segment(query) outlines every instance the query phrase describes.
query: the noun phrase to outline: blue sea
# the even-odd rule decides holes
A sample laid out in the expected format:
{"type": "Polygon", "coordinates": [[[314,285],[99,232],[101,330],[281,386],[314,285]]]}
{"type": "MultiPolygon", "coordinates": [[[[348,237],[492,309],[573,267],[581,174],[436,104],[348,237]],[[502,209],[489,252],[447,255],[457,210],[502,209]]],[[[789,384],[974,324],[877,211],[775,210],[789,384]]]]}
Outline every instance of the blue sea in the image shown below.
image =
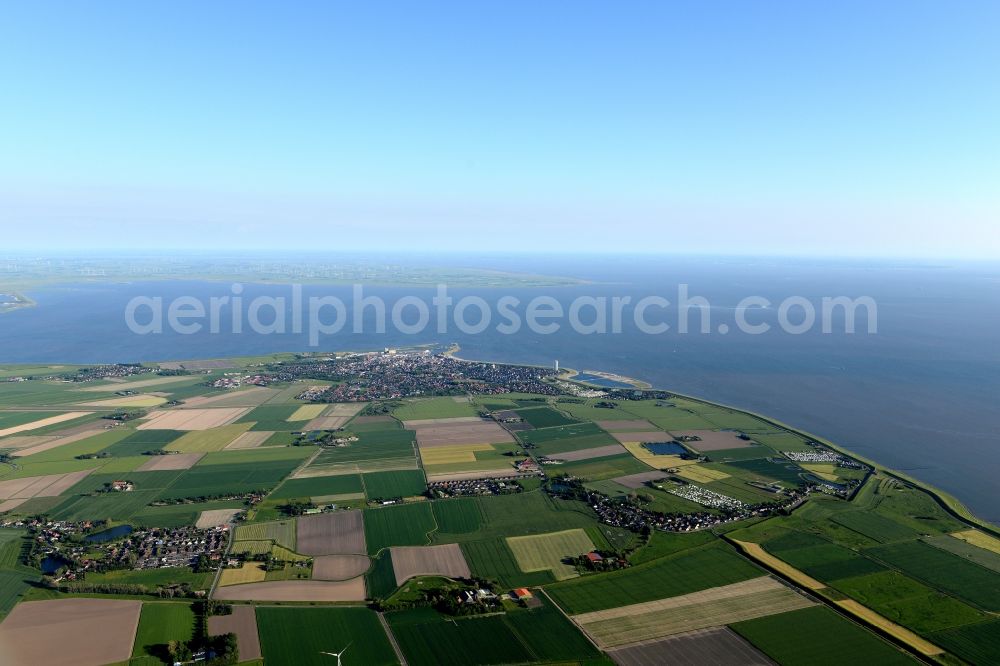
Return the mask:
{"type": "MultiPolygon", "coordinates": [[[[995,491],[1000,448],[1000,265],[690,257],[547,257],[539,256],[463,257],[464,265],[577,277],[590,283],[560,288],[449,289],[451,297],[480,296],[493,311],[499,299],[512,296],[524,304],[543,293],[566,309],[578,297],[598,298],[662,296],[672,305],[648,308],[649,319],[673,324],[665,334],[637,331],[627,310],[621,333],[579,333],[566,324],[553,333],[497,331],[498,316],[482,333],[436,332],[433,311],[429,328],[412,336],[388,326],[384,333],[376,332],[374,311],[365,310],[363,332],[354,333],[351,324],[310,348],[307,331],[266,334],[233,332],[228,312],[221,312],[220,332],[135,334],[125,325],[125,306],[134,297],[160,297],[165,304],[185,295],[207,304],[209,298],[235,295],[231,284],[194,281],[70,284],[29,291],[37,306],[0,315],[0,363],[50,362],[77,363],[205,358],[303,350],[365,350],[425,343],[460,343],[463,358],[548,365],[614,372],[666,388],[764,413],[812,432],[952,492],[983,517],[1000,523],[1000,496],[995,491]],[[833,333],[823,333],[818,326],[795,336],[777,328],[778,304],[794,296],[818,305],[823,296],[871,297],[877,305],[877,333],[869,334],[863,317],[855,334],[843,334],[843,317],[832,319],[833,333]],[[689,296],[702,296],[710,303],[710,332],[679,333],[678,284],[687,284],[689,296]],[[765,296],[774,306],[747,311],[747,319],[774,325],[766,335],[740,333],[733,324],[737,304],[747,296],[765,296]]],[[[363,295],[383,298],[390,306],[405,296],[415,296],[430,304],[435,289],[366,287],[363,295]]],[[[245,304],[260,296],[292,298],[288,286],[244,284],[240,295],[245,304]]],[[[304,286],[302,296],[335,296],[352,308],[351,287],[304,286]]],[[[698,332],[702,310],[695,308],[689,318],[698,332]]],[[[466,321],[477,322],[476,308],[468,308],[466,321]]],[[[584,307],[579,317],[586,322],[595,317],[584,307]]]]}

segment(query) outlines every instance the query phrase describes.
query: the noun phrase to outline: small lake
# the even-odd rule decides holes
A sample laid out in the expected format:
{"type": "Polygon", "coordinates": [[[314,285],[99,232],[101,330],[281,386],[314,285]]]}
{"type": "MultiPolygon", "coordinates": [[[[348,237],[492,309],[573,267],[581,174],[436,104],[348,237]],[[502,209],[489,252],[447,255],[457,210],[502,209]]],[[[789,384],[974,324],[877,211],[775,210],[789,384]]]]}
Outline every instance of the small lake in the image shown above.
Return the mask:
{"type": "Polygon", "coordinates": [[[588,373],[579,373],[571,379],[603,387],[612,388],[633,388],[632,386],[624,382],[620,382],[596,375],[588,373]]]}
{"type": "Polygon", "coordinates": [[[131,525],[124,524],[99,532],[88,535],[84,539],[85,542],[96,543],[106,543],[126,536],[134,530],[131,525]]]}
{"type": "Polygon", "coordinates": [[[60,556],[56,555],[49,555],[41,560],[40,565],[41,571],[46,574],[51,574],[57,571],[59,568],[68,564],[66,560],[60,556]]]}
{"type": "Polygon", "coordinates": [[[655,455],[679,455],[689,452],[682,446],[675,442],[660,442],[656,443],[644,443],[643,447],[655,455]]]}

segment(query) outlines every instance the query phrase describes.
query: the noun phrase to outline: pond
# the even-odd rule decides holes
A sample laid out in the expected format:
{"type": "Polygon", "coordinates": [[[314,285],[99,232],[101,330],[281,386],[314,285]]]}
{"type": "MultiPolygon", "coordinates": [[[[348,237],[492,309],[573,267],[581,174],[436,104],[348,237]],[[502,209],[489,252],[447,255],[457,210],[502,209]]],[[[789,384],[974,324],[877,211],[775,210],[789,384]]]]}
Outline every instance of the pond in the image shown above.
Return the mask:
{"type": "Polygon", "coordinates": [[[643,447],[655,455],[678,455],[687,453],[687,450],[681,445],[675,442],[658,442],[656,443],[643,443],[643,447]]]}
{"type": "Polygon", "coordinates": [[[588,373],[578,373],[573,378],[574,380],[608,388],[633,388],[632,386],[626,383],[617,381],[604,377],[588,373]]]}
{"type": "Polygon", "coordinates": [[[85,537],[84,541],[92,543],[104,543],[118,539],[130,534],[133,530],[132,526],[127,524],[123,524],[103,531],[91,534],[85,537]]]}
{"type": "Polygon", "coordinates": [[[59,555],[48,555],[41,560],[40,567],[42,572],[46,574],[51,574],[57,571],[59,568],[68,564],[68,562],[59,555]]]}

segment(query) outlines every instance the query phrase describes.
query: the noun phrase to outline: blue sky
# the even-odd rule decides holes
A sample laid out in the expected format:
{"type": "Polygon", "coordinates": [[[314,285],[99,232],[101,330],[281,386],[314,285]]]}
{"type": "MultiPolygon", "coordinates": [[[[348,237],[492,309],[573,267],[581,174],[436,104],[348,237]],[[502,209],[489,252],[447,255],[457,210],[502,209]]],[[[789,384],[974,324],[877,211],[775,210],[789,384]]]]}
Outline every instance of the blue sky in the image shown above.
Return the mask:
{"type": "Polygon", "coordinates": [[[1000,257],[1000,2],[698,2],[415,2],[9,3],[0,26],[0,248],[143,247],[366,249],[557,248],[561,250],[1000,257]]]}

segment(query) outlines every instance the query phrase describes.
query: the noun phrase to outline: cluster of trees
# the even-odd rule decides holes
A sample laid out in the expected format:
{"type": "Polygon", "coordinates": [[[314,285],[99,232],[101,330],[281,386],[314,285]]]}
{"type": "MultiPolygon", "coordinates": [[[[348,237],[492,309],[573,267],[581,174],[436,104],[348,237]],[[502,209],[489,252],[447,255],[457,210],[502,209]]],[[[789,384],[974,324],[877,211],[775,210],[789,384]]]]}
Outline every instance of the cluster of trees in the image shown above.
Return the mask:
{"type": "Polygon", "coordinates": [[[361,410],[360,415],[365,416],[375,416],[391,414],[395,410],[405,404],[400,401],[375,401],[369,403],[361,410]]]}
{"type": "MultiPolygon", "coordinates": [[[[275,557],[270,551],[263,553],[250,555],[247,559],[254,562],[261,562],[264,566],[265,571],[282,571],[288,563],[295,564],[303,562],[307,565],[311,562],[301,561],[295,561],[291,562],[275,557]]],[[[309,578],[308,566],[302,566],[304,570],[297,576],[300,578],[309,578]]]]}
{"type": "Polygon", "coordinates": [[[613,571],[626,568],[630,566],[627,560],[613,552],[603,552],[598,553],[602,556],[602,560],[594,561],[584,555],[571,558],[571,563],[579,569],[588,572],[602,572],[613,571]]]}
{"type": "Polygon", "coordinates": [[[300,516],[304,514],[308,510],[316,508],[314,504],[310,501],[292,500],[287,503],[279,506],[278,509],[283,515],[291,517],[300,516]]]}
{"type": "Polygon", "coordinates": [[[397,597],[386,600],[374,599],[372,605],[378,611],[387,611],[426,607],[434,608],[438,612],[454,616],[472,616],[502,611],[502,604],[497,596],[478,597],[478,589],[491,589],[490,583],[474,579],[471,584],[458,582],[445,586],[421,590],[416,597],[397,597]]]}
{"type": "Polygon", "coordinates": [[[198,503],[217,500],[244,500],[246,504],[250,504],[256,499],[266,495],[268,491],[263,489],[260,489],[242,493],[222,493],[162,499],[158,499],[154,502],[150,502],[148,506],[161,506],[187,504],[198,503]]]}
{"type": "Polygon", "coordinates": [[[161,598],[197,598],[197,593],[186,584],[182,584],[167,586],[158,586],[154,588],[141,584],[107,583],[89,584],[85,582],[77,582],[56,584],[52,582],[46,582],[51,587],[65,593],[90,593],[124,595],[138,595],[153,596],[161,598]]]}
{"type": "Polygon", "coordinates": [[[191,605],[195,615],[195,629],[193,637],[188,641],[171,640],[164,644],[147,647],[147,650],[167,663],[180,663],[198,661],[210,666],[225,666],[238,663],[240,659],[236,634],[230,633],[214,636],[208,635],[207,618],[212,615],[229,614],[233,611],[231,606],[212,601],[199,601],[191,605]]]}
{"type": "Polygon", "coordinates": [[[147,415],[147,411],[143,409],[119,409],[114,412],[102,416],[101,418],[121,422],[126,422],[142,418],[147,415]]]}

